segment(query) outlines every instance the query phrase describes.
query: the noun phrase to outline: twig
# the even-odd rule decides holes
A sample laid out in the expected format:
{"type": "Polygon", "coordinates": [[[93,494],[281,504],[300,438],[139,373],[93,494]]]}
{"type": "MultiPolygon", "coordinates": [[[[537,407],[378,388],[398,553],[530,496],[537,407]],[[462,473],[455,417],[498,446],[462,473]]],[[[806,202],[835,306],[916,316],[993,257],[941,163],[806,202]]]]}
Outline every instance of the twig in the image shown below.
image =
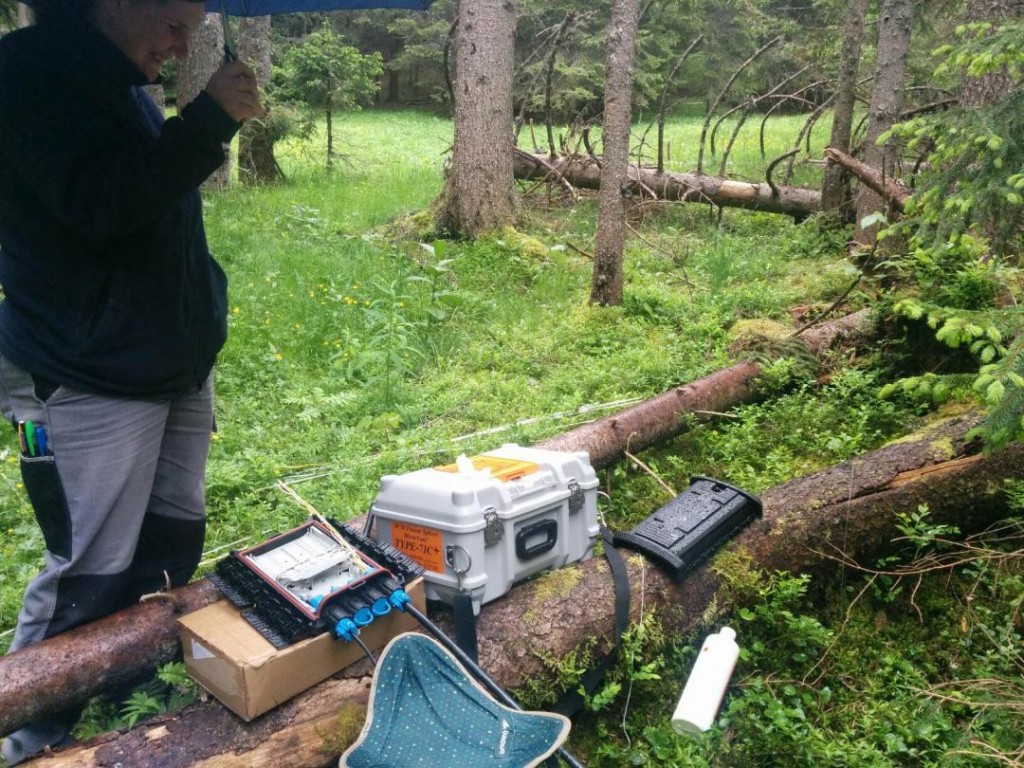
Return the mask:
{"type": "MultiPolygon", "coordinates": [[[[865,593],[874,583],[878,576],[872,575],[847,607],[842,624],[835,633],[829,645],[816,662],[803,676],[802,681],[806,684],[811,674],[822,665],[830,655],[833,649],[842,637],[846,627],[851,619],[853,609],[865,593]]],[[[825,673],[824,671],[810,684],[816,687],[825,673]]]]}
{"type": "Polygon", "coordinates": [[[735,414],[706,410],[692,410],[691,413],[702,415],[706,415],[732,419],[740,419],[741,417],[735,414]]]}
{"type": "Polygon", "coordinates": [[[836,309],[847,297],[852,291],[861,281],[861,275],[858,275],[851,285],[828,307],[817,315],[810,321],[797,329],[791,334],[791,338],[798,336],[821,321],[824,317],[836,309]]]}
{"type": "Polygon", "coordinates": [[[595,258],[593,254],[581,249],[570,242],[566,242],[566,246],[575,252],[591,260],[595,258]]]}
{"type": "Polygon", "coordinates": [[[624,453],[627,458],[653,478],[673,499],[679,494],[667,484],[649,467],[627,450],[624,453]]]}
{"type": "Polygon", "coordinates": [[[574,201],[578,201],[578,195],[572,185],[560,171],[548,161],[536,155],[528,153],[514,146],[514,152],[526,159],[539,165],[547,169],[550,175],[554,175],[568,190],[574,201]]]}
{"type": "MultiPolygon", "coordinates": [[[[653,249],[662,253],[662,254],[674,259],[674,255],[647,239],[636,229],[627,223],[627,227],[633,235],[653,249]]],[[[686,271],[685,265],[679,264],[685,283],[690,294],[691,301],[695,299],[693,286],[686,271]]]]}
{"type": "Polygon", "coordinates": [[[702,127],[700,138],[696,173],[701,174],[703,170],[703,162],[707,133],[713,113],[741,73],[764,52],[783,40],[783,36],[777,36],[756,51],[736,69],[721,90],[713,103],[709,107],[705,121],[702,127]]]}

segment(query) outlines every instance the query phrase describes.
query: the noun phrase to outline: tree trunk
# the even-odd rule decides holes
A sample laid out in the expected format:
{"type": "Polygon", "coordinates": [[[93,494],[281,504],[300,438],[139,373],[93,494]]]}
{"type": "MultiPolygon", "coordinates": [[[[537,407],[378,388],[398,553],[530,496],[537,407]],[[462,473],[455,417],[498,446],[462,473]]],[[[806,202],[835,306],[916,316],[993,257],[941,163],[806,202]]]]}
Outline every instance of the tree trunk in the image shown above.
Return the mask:
{"type": "MultiPolygon", "coordinates": [[[[829,146],[849,155],[852,133],[853,118],[856,99],[856,91],[865,25],[865,21],[869,0],[851,0],[847,8],[847,14],[843,29],[843,43],[833,105],[833,118],[829,146]]],[[[842,208],[849,203],[849,189],[841,168],[834,162],[830,161],[826,163],[822,187],[822,210],[842,213],[842,208]]]]}
{"type": "MultiPolygon", "coordinates": [[[[205,87],[210,77],[221,65],[224,45],[224,35],[221,16],[208,13],[190,40],[188,56],[181,64],[177,85],[177,105],[179,110],[193,100],[205,87]]],[[[224,189],[229,185],[230,175],[230,157],[227,156],[224,164],[212,174],[203,184],[203,188],[224,189]]]]}
{"type": "MultiPolygon", "coordinates": [[[[903,85],[910,45],[913,10],[913,0],[883,0],[874,79],[865,143],[864,162],[869,166],[881,169],[885,177],[896,177],[898,168],[898,147],[891,139],[884,147],[878,146],[878,139],[899,120],[902,104],[903,85]]],[[[881,197],[871,189],[862,188],[857,200],[856,242],[866,246],[874,246],[879,226],[875,224],[865,228],[861,223],[865,217],[883,209],[881,197]]]]}
{"type": "Polygon", "coordinates": [[[609,33],[604,90],[603,146],[598,218],[595,239],[595,251],[590,302],[605,306],[621,306],[623,298],[623,257],[626,223],[626,199],[624,195],[629,159],[629,143],[631,123],[631,102],[635,45],[639,16],[639,0],[613,0],[609,33]]]}
{"type": "MultiPolygon", "coordinates": [[[[938,425],[913,439],[906,439],[829,469],[762,492],[764,516],[741,532],[728,548],[750,556],[752,567],[768,572],[782,570],[803,572],[826,579],[844,571],[852,560],[870,565],[899,545],[898,514],[928,504],[932,523],[957,525],[963,535],[977,533],[1010,513],[1004,479],[1022,477],[1024,446],[1017,444],[996,455],[973,454],[965,435],[974,422],[964,417],[938,425]]],[[[95,768],[117,764],[165,768],[247,768],[254,765],[295,768],[333,765],[338,754],[354,739],[363,720],[370,672],[367,662],[361,662],[251,723],[243,723],[214,701],[195,705],[178,715],[155,718],[125,733],[108,734],[26,764],[40,768],[95,768]]],[[[605,560],[599,557],[520,584],[506,596],[485,606],[478,621],[480,664],[502,687],[514,688],[529,680],[554,682],[543,658],[562,658],[590,639],[599,640],[598,655],[608,654],[614,627],[614,589],[605,560]]],[[[658,608],[665,631],[682,636],[695,630],[722,583],[709,567],[701,567],[678,583],[640,557],[625,551],[630,578],[633,616],[637,616],[641,605],[658,608]]]]}
{"type": "Polygon", "coordinates": [[[513,47],[516,19],[515,0],[460,0],[456,33],[455,112],[454,139],[451,166],[437,209],[437,225],[440,230],[475,237],[511,224],[516,210],[516,194],[512,168],[512,113],[513,47]]]}
{"type": "MultiPolygon", "coordinates": [[[[283,177],[274,155],[274,142],[266,118],[246,121],[239,133],[238,158],[239,180],[247,184],[277,183],[283,177]]],[[[239,19],[238,52],[240,59],[250,65],[256,75],[258,86],[265,94],[271,82],[271,16],[245,17],[239,19]]]]}
{"type": "MultiPolygon", "coordinates": [[[[175,614],[169,603],[139,605],[0,658],[0,734],[10,732],[28,722],[64,707],[80,703],[103,690],[135,679],[173,657],[178,648],[175,614]]],[[[666,393],[636,407],[540,443],[550,450],[589,451],[593,465],[603,467],[620,458],[626,450],[638,450],[680,433],[687,426],[686,409],[722,411],[754,397],[752,381],[760,366],[743,363],[666,393]]],[[[804,333],[802,337],[814,354],[823,352],[839,340],[861,340],[869,334],[874,322],[865,310],[804,333]]],[[[203,580],[173,592],[183,613],[200,608],[216,600],[216,592],[208,581],[203,580]]]]}
{"type": "Polygon", "coordinates": [[[326,161],[326,168],[329,174],[333,170],[334,162],[333,123],[332,114],[333,110],[332,99],[328,95],[325,109],[326,115],[327,160],[326,161]]]}
{"type": "MultiPolygon", "coordinates": [[[[965,77],[961,85],[959,102],[964,109],[978,109],[993,104],[1006,96],[1013,84],[1013,79],[1004,68],[979,78],[965,77]]],[[[968,22],[990,22],[997,26],[1005,21],[1021,17],[1024,13],[1024,0],[970,0],[966,14],[968,22]]]]}
{"type": "MultiPolygon", "coordinates": [[[[659,173],[653,168],[641,168],[631,165],[628,170],[628,193],[639,198],[653,193],[660,199],[708,204],[789,215],[800,220],[820,210],[821,191],[809,188],[736,181],[713,176],[670,172],[659,173]]],[[[517,179],[532,179],[563,180],[576,188],[601,189],[601,170],[591,158],[578,155],[550,160],[545,154],[532,154],[516,151],[514,170],[517,179]]]]}

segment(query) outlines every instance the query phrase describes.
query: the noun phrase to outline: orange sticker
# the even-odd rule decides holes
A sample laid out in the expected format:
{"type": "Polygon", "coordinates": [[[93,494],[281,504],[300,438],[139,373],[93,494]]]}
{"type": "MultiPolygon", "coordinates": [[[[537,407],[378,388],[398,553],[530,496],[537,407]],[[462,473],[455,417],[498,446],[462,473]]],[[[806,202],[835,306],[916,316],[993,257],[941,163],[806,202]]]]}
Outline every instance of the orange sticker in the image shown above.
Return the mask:
{"type": "Polygon", "coordinates": [[[408,556],[430,571],[437,573],[444,573],[445,569],[442,534],[440,530],[400,522],[391,521],[391,545],[408,556]]]}

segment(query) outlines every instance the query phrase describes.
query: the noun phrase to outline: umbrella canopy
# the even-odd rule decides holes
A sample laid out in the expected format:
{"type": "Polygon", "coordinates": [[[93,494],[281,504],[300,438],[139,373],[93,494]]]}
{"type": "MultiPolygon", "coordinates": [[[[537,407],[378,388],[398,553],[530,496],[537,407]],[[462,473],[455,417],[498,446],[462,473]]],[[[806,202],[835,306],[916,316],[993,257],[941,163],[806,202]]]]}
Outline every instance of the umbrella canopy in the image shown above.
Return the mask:
{"type": "Polygon", "coordinates": [[[379,8],[426,10],[434,0],[207,0],[207,8],[209,12],[225,12],[230,15],[239,16],[259,16],[282,13],[345,10],[355,10],[379,8]]]}

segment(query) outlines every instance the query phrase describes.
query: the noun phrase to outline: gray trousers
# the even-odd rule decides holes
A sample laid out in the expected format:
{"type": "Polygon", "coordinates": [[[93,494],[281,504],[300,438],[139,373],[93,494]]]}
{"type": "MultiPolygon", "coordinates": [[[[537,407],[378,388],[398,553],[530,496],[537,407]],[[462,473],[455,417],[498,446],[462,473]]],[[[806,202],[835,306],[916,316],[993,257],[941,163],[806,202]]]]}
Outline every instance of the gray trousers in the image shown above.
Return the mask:
{"type": "MultiPolygon", "coordinates": [[[[28,585],[11,647],[12,651],[113,612],[170,583],[176,587],[188,582],[200,560],[205,532],[204,474],[213,423],[212,376],[198,392],[168,400],[139,400],[88,394],[41,382],[0,355],[0,412],[14,424],[29,420],[44,427],[48,440],[48,455],[21,458],[22,478],[46,544],[43,569],[28,585]]],[[[54,722],[31,724],[4,741],[3,754],[11,764],[53,742],[54,722]]],[[[56,718],[66,735],[69,717],[56,718]]]]}

